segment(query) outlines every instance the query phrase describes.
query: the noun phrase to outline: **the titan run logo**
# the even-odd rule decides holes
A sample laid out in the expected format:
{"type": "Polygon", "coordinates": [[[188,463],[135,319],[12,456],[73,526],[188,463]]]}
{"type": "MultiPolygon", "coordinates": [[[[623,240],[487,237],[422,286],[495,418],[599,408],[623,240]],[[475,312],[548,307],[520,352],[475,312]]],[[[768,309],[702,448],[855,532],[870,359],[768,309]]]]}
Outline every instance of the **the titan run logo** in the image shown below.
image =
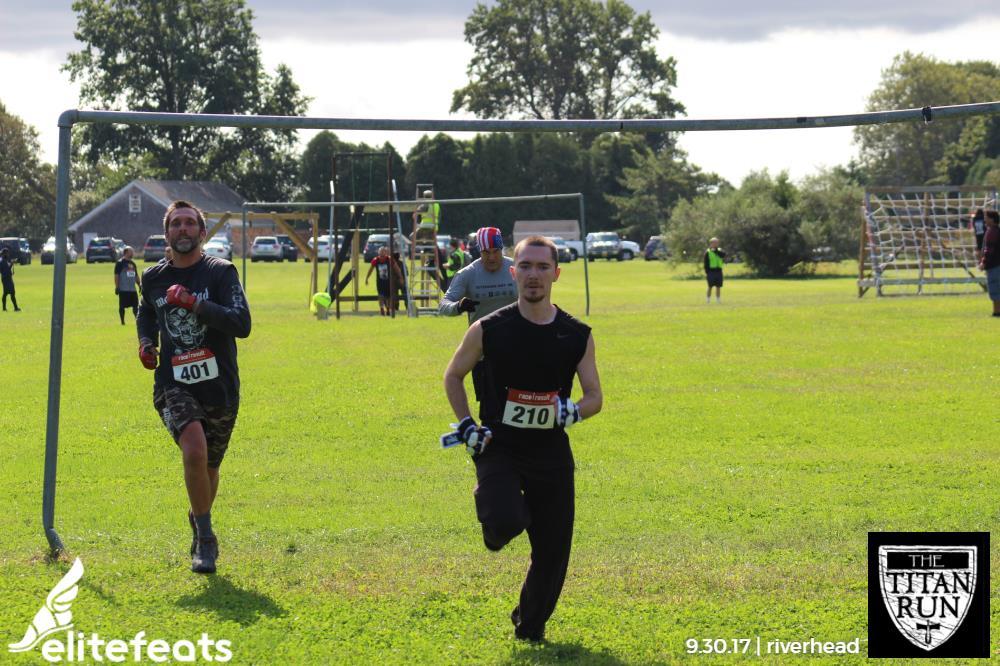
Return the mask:
{"type": "Polygon", "coordinates": [[[201,659],[208,662],[229,662],[232,658],[231,643],[227,640],[213,640],[204,632],[197,641],[182,640],[172,643],[161,639],[147,640],[145,631],[141,631],[128,641],[119,639],[105,640],[95,633],[88,634],[73,630],[72,602],[76,599],[84,570],[81,560],[77,558],[68,572],[54,587],[28,627],[21,642],[9,644],[9,651],[13,653],[28,652],[40,644],[42,656],[51,663],[66,662],[82,663],[90,659],[96,662],[122,663],[130,659],[135,662],[149,661],[160,664],[169,661],[192,663],[201,659]],[[65,631],[65,638],[55,637],[65,631]]]}
{"type": "Polygon", "coordinates": [[[896,628],[912,644],[928,652],[935,649],[951,637],[961,625],[969,611],[976,587],[977,567],[977,546],[916,546],[880,546],[878,551],[879,563],[879,579],[883,601],[896,628]]]}

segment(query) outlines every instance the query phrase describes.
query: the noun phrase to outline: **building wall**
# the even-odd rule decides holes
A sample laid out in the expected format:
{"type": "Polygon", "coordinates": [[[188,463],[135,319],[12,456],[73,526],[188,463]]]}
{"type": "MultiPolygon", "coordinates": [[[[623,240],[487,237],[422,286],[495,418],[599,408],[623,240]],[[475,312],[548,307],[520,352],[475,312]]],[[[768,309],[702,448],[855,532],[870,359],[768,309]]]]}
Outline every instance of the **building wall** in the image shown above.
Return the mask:
{"type": "Polygon", "coordinates": [[[140,253],[147,237],[154,234],[162,234],[162,222],[165,211],[165,207],[144,193],[138,188],[133,186],[115,196],[107,206],[84,224],[74,229],[74,240],[82,253],[85,249],[84,241],[85,235],[110,236],[121,239],[140,253]],[[138,204],[139,212],[130,209],[130,196],[139,197],[132,202],[138,204]]]}

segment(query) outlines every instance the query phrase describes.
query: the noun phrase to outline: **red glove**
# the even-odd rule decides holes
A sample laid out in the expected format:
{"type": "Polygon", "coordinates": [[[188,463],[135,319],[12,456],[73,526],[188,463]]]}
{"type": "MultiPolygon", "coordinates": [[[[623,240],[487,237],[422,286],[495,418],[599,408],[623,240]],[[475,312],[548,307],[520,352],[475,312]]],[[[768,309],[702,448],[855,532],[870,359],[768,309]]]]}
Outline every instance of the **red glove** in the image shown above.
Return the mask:
{"type": "Polygon", "coordinates": [[[146,369],[155,370],[157,366],[158,358],[158,351],[156,347],[147,341],[140,342],[139,351],[139,357],[142,364],[146,369]]]}
{"type": "Polygon", "coordinates": [[[199,299],[185,287],[179,284],[174,284],[166,290],[166,300],[168,304],[184,308],[193,311],[197,304],[199,299]]]}

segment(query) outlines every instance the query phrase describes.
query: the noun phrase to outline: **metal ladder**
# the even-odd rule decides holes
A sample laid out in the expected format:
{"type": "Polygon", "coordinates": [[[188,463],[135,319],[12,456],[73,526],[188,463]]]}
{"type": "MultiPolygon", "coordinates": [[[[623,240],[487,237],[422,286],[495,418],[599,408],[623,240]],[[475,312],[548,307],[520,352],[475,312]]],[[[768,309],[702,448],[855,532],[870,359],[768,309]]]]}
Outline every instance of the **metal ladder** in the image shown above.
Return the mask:
{"type": "MultiPolygon", "coordinates": [[[[439,279],[440,275],[440,267],[436,233],[434,233],[432,239],[420,238],[418,220],[414,219],[408,279],[409,299],[408,316],[418,316],[423,313],[437,315],[442,293],[439,279]]],[[[419,182],[416,186],[415,200],[423,199],[422,192],[429,189],[433,195],[433,184],[419,182]]]]}

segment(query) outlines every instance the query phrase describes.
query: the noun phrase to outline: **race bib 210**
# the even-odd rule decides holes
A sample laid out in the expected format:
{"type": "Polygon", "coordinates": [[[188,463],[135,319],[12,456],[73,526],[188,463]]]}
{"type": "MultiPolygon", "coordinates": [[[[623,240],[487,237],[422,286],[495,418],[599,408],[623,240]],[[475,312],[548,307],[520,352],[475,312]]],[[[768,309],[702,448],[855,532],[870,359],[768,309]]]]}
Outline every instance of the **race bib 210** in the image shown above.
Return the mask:
{"type": "Polygon", "coordinates": [[[544,392],[539,392],[517,389],[509,389],[502,420],[503,424],[517,428],[532,429],[551,429],[555,427],[558,391],[544,392]]]}

